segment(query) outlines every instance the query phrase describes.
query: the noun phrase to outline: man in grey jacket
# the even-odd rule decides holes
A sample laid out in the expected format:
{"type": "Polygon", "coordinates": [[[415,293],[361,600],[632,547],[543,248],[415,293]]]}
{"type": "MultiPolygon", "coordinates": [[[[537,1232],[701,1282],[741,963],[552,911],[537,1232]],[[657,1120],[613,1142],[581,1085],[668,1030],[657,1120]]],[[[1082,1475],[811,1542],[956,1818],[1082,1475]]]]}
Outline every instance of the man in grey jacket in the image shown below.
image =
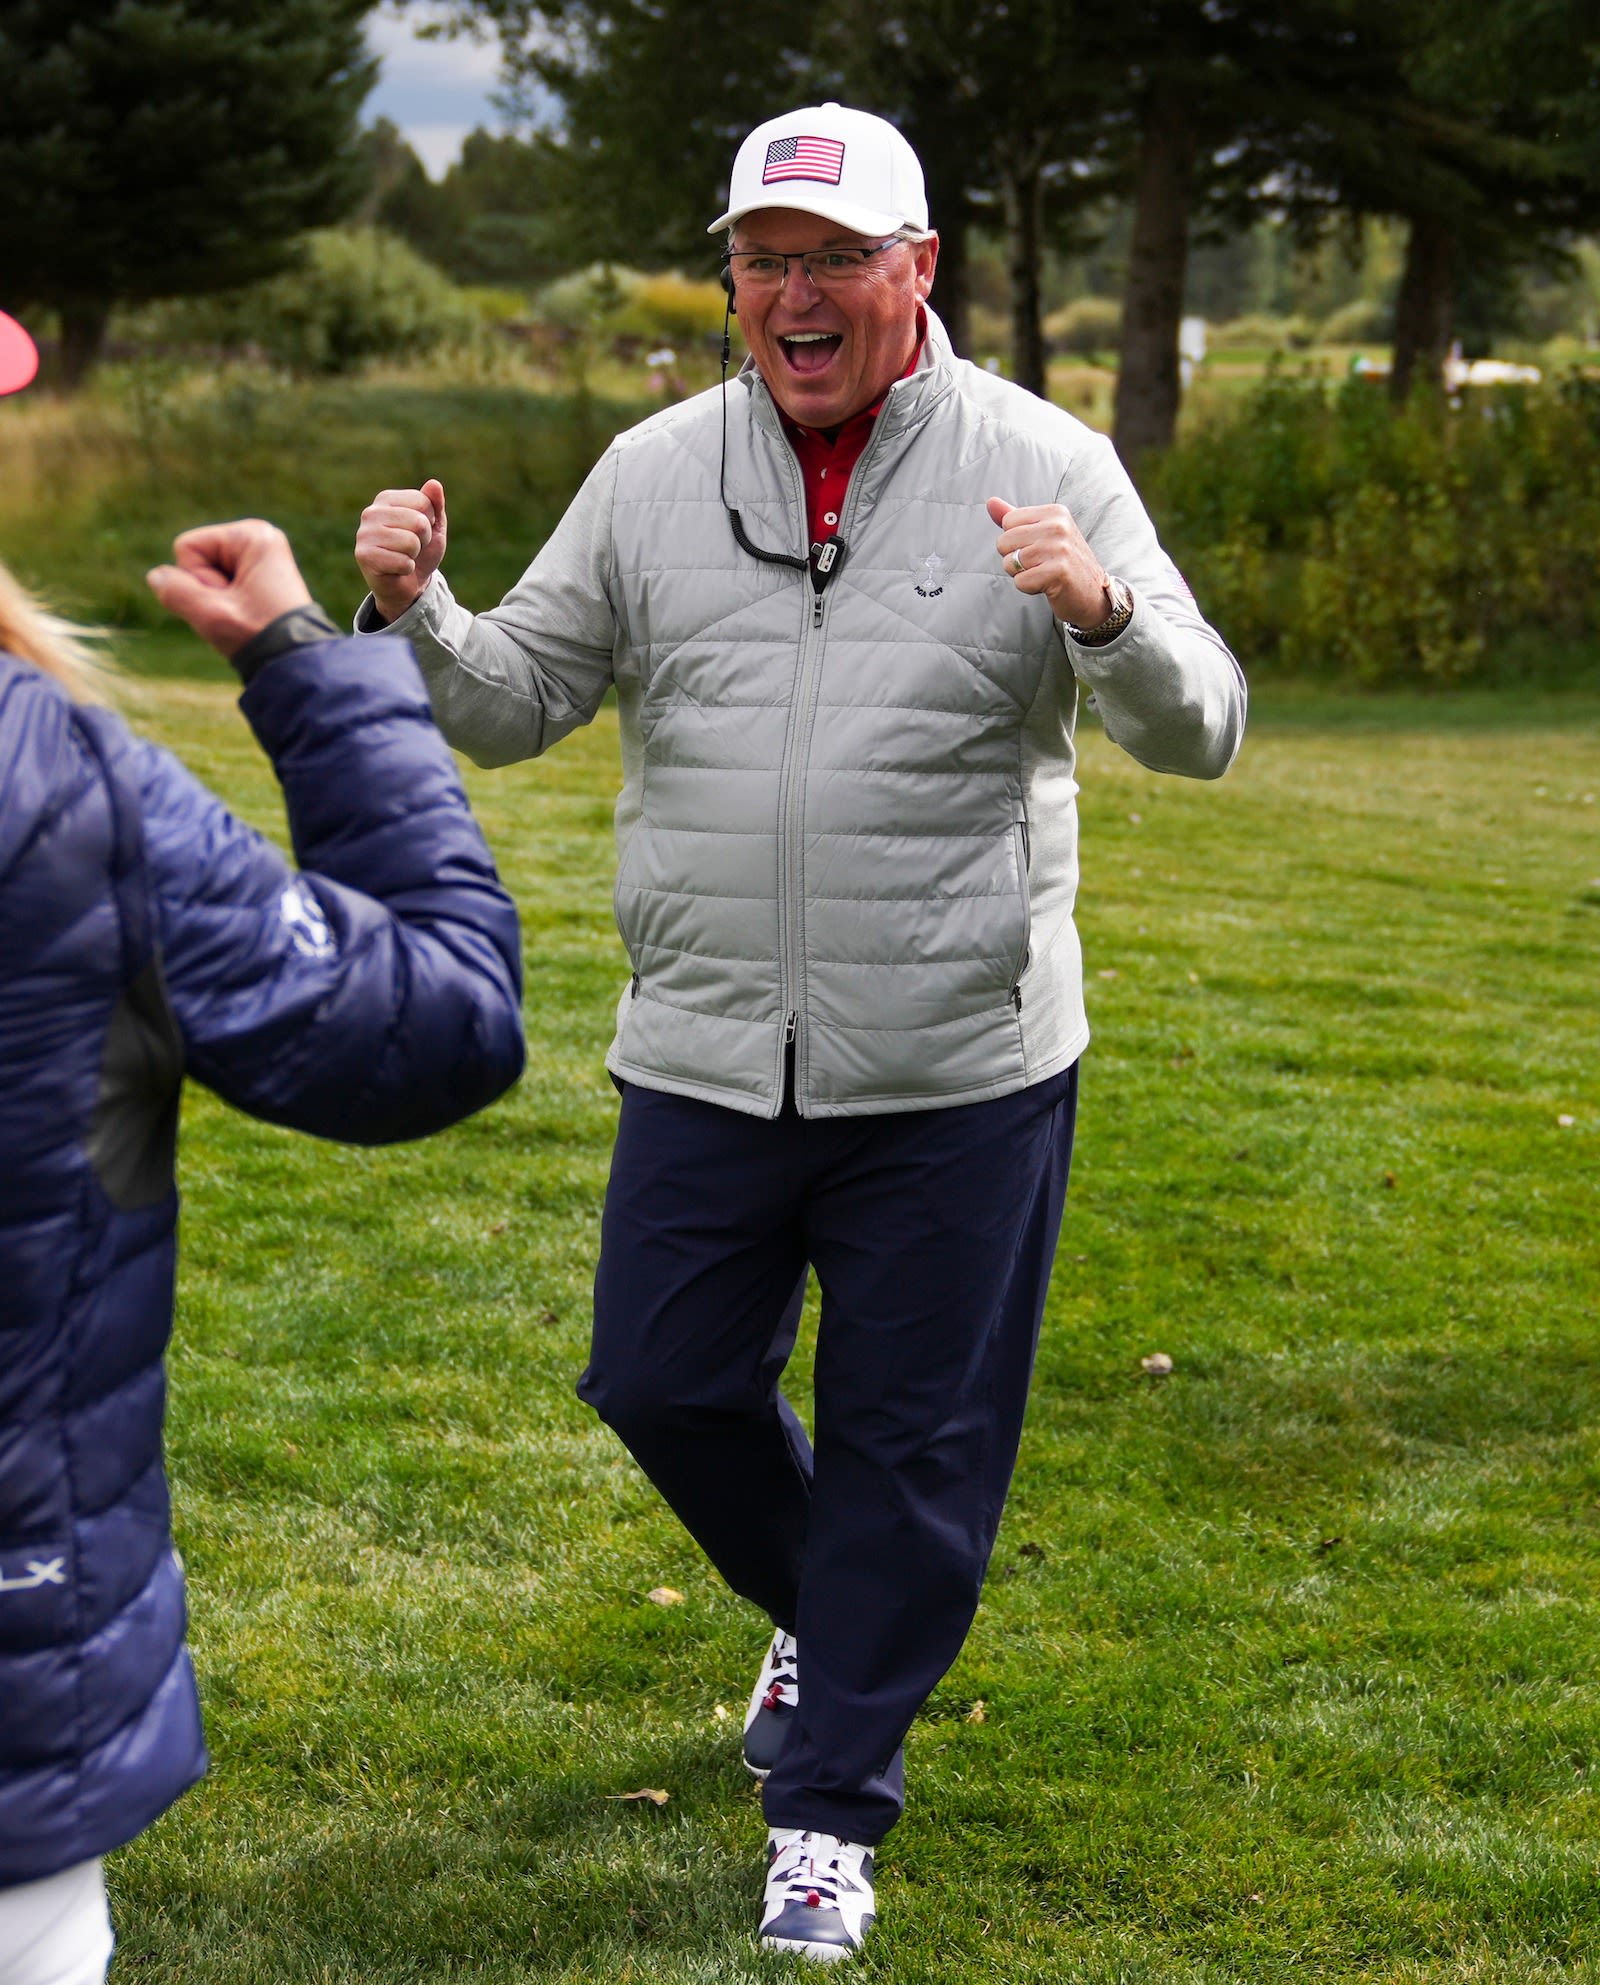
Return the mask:
{"type": "Polygon", "coordinates": [[[853,1951],[873,1918],[873,1852],[903,1806],[902,1738],[968,1632],[1010,1479],[1066,1189],[1085,1015],[1073,908],[1077,868],[1073,729],[1079,680],[1092,687],[1109,736],[1152,770],[1216,778],[1237,752],[1246,700],[1238,665],[1198,612],[1107,441],[1063,412],[957,358],[927,302],[937,255],[916,155],[884,121],[832,104],[786,113],[746,138],[733,169],[725,277],[751,356],[733,384],[660,413],[614,440],[527,573],[497,609],[470,614],[443,581],[446,508],[440,483],[383,492],[362,516],[356,556],[373,589],[357,623],[410,636],[445,734],[485,766],[538,755],[617,694],[623,754],[615,908],[631,966],[607,1063],[624,1096],[597,1273],[593,1353],[579,1390],[613,1426],[733,1588],[762,1607],[776,1629],[746,1720],[745,1761],[763,1777],[770,1836],[762,1941],[820,1959],[853,1951]],[[822,1288],[812,1446],[779,1389],[811,1267],[822,1288]]]}

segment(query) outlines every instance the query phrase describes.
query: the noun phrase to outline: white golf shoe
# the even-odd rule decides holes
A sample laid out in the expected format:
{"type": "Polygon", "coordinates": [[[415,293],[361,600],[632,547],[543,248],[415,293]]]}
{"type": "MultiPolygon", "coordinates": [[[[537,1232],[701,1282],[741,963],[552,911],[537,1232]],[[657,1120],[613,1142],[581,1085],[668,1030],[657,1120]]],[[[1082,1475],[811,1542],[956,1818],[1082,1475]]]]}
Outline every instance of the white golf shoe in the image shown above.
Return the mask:
{"type": "Polygon", "coordinates": [[[757,1779],[766,1779],[789,1735],[798,1707],[797,1645],[793,1636],[780,1629],[775,1633],[752,1692],[744,1725],[743,1756],[747,1768],[757,1779]]]}
{"type": "Polygon", "coordinates": [[[844,1959],[860,1949],[874,1919],[873,1854],[870,1848],[809,1830],[773,1828],[769,1836],[768,1869],[759,1941],[766,1948],[788,1951],[822,1963],[844,1959]]]}

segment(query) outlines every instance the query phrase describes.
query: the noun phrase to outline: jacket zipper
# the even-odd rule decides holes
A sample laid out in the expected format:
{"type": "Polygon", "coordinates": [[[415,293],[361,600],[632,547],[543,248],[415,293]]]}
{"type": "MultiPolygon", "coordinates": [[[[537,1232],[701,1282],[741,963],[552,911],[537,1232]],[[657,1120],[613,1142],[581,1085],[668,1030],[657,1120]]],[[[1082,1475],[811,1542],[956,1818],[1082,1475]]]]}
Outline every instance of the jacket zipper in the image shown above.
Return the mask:
{"type": "MultiPolygon", "coordinates": [[[[799,1014],[796,1003],[796,965],[792,928],[788,819],[790,791],[795,782],[795,743],[807,658],[807,636],[802,632],[800,653],[795,674],[793,696],[781,763],[778,801],[779,867],[779,951],[780,997],[786,1015],[776,1074],[778,1092],[773,1111],[774,1118],[783,1112],[787,1079],[792,1067],[799,1014]]],[[[799,509],[804,534],[806,511],[803,479],[795,455],[779,422],[778,437],[791,478],[791,497],[798,481],[799,509]]],[[[821,596],[817,597],[813,628],[820,625],[821,596]]]]}
{"type": "Polygon", "coordinates": [[[1014,834],[1018,845],[1019,865],[1019,883],[1022,902],[1024,929],[1022,950],[1012,976],[1011,1001],[1019,1017],[1022,1010],[1022,992],[1020,982],[1027,970],[1031,957],[1031,896],[1030,873],[1031,853],[1028,823],[1025,815],[1019,815],[1014,824],[1014,834]]]}
{"type": "MultiPolygon", "coordinates": [[[[781,1092],[785,1066],[792,1066],[797,1115],[802,1053],[798,1040],[801,1000],[799,980],[804,794],[804,766],[815,709],[828,585],[847,544],[846,528],[858,508],[863,477],[884,429],[881,410],[865,449],[852,470],[843,511],[834,537],[825,542],[811,576],[814,590],[809,626],[803,628],[795,691],[780,777],[780,981],[786,1016],[783,1056],[778,1074],[781,1092]]],[[[804,483],[794,452],[779,428],[791,474],[791,492],[798,476],[800,514],[806,520],[804,483]]]]}

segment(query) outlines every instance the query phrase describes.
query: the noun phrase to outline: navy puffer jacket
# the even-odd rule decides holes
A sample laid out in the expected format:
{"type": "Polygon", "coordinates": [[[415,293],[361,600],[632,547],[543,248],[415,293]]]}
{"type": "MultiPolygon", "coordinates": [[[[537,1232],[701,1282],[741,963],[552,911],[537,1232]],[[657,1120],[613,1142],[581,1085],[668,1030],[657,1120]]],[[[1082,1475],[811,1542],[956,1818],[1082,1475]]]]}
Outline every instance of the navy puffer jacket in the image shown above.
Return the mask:
{"type": "Polygon", "coordinates": [[[172,1318],[177,1204],[173,1168],[179,1082],[188,1073],[253,1115],[327,1136],[371,1143],[425,1136],[491,1101],[518,1076],[523,1058],[517,925],[404,642],[325,640],[280,655],[246,689],[242,706],[282,780],[300,874],[164,752],[130,734],[114,716],[74,706],[39,670],[0,653],[0,1886],[44,1877],[130,1840],[200,1775],[206,1763],[162,1462],[163,1356],[172,1318]]]}

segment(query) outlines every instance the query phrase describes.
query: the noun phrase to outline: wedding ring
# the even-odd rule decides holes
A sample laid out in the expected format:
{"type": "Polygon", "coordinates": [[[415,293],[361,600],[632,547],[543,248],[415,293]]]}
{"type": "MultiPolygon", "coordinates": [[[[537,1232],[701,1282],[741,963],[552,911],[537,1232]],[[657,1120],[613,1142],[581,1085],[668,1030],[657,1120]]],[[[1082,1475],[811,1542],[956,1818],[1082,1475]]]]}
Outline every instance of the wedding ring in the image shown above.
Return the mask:
{"type": "Polygon", "coordinates": [[[1014,576],[1020,575],[1024,568],[1020,549],[1013,551],[1010,555],[1010,568],[1014,576]]]}

